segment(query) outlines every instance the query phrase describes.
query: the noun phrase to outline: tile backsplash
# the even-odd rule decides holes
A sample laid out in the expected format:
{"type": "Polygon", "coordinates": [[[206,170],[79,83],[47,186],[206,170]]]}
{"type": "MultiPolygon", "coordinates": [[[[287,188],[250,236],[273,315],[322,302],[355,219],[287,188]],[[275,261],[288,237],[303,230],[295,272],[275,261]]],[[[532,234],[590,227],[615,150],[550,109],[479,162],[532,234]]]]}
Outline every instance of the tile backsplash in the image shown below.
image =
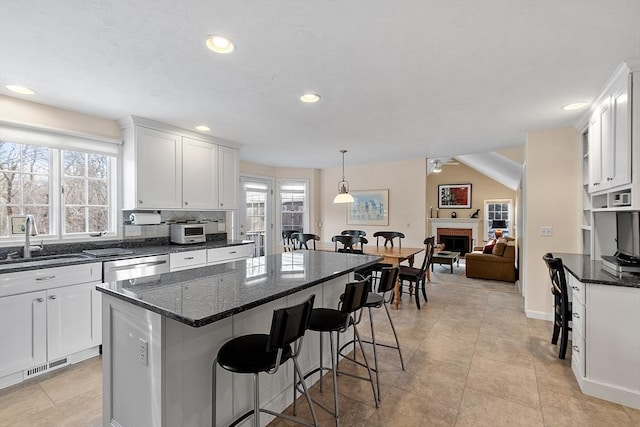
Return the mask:
{"type": "Polygon", "coordinates": [[[222,211],[177,211],[165,210],[159,211],[161,218],[161,224],[155,225],[133,225],[129,219],[130,214],[137,211],[126,210],[122,211],[123,239],[160,238],[170,236],[170,223],[178,222],[195,221],[205,223],[205,234],[224,233],[227,231],[225,225],[226,212],[222,211]]]}

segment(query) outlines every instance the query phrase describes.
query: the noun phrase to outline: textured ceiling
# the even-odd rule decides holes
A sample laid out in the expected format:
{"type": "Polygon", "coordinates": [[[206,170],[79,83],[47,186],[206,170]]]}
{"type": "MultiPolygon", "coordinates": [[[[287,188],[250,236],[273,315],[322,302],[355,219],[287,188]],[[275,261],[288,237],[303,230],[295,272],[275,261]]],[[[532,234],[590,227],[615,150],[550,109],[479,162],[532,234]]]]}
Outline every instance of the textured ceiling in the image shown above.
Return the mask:
{"type": "Polygon", "coordinates": [[[573,101],[592,101],[621,61],[640,54],[640,0],[628,1],[228,1],[65,1],[0,0],[0,93],[15,96],[3,87],[8,84],[21,84],[37,91],[29,100],[112,119],[132,114],[190,129],[201,122],[213,128],[209,134],[242,143],[241,159],[274,166],[339,167],[341,149],[348,149],[346,165],[424,157],[443,157],[488,151],[523,144],[526,132],[574,125],[583,112],[564,112],[560,107],[573,101]],[[208,34],[223,34],[233,39],[237,47],[231,55],[219,56],[206,49],[203,41],[208,34]],[[322,95],[320,103],[307,105],[297,99],[305,91],[314,91],[322,95]]]}

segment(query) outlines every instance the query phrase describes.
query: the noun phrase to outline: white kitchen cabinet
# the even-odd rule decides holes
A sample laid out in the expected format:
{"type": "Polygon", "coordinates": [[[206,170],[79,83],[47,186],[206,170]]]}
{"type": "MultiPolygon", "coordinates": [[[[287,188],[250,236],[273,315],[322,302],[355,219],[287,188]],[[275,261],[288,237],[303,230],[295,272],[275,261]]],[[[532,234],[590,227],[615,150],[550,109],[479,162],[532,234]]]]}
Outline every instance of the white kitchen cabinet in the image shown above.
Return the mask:
{"type": "Polygon", "coordinates": [[[186,209],[208,210],[219,206],[219,191],[218,187],[219,183],[218,170],[218,146],[210,143],[190,138],[184,137],[182,146],[183,150],[183,207],[186,209]]]}
{"type": "Polygon", "coordinates": [[[581,282],[568,272],[567,277],[572,294],[572,333],[571,337],[572,355],[571,366],[581,390],[586,394],[640,409],[640,323],[640,288],[581,282]]]}
{"type": "Polygon", "coordinates": [[[239,165],[238,150],[229,147],[219,146],[219,153],[218,171],[219,181],[219,209],[236,209],[238,208],[239,172],[239,165]]]}
{"type": "Polygon", "coordinates": [[[187,251],[170,254],[170,270],[171,272],[206,266],[207,262],[207,249],[200,249],[202,250],[187,251]]]}
{"type": "Polygon", "coordinates": [[[630,91],[632,76],[628,68],[621,70],[607,87],[596,103],[589,122],[589,167],[590,177],[589,188],[592,193],[611,189],[631,183],[631,128],[630,91]]]}
{"type": "Polygon", "coordinates": [[[47,291],[47,356],[49,360],[55,360],[82,350],[101,344],[101,295],[96,289],[96,283],[89,283],[52,289],[47,291]]]}
{"type": "Polygon", "coordinates": [[[238,150],[231,141],[224,143],[232,146],[221,145],[205,136],[142,118],[132,117],[120,121],[124,134],[123,157],[123,208],[128,210],[141,209],[151,209],[220,210],[237,209],[237,195],[239,183],[239,161],[238,150]]]}
{"type": "Polygon", "coordinates": [[[0,342],[2,346],[0,353],[0,388],[20,382],[32,376],[97,355],[102,340],[101,333],[101,294],[94,288],[101,282],[102,263],[85,264],[12,273],[0,274],[0,342]]]}
{"type": "Polygon", "coordinates": [[[0,298],[0,342],[2,342],[2,351],[0,351],[0,386],[3,385],[1,378],[41,364],[47,361],[46,345],[47,341],[46,330],[46,291],[40,291],[0,298]]]}
{"type": "Polygon", "coordinates": [[[207,265],[212,265],[244,259],[252,258],[254,243],[249,243],[247,244],[237,245],[225,247],[208,249],[207,252],[207,265]]]}
{"type": "Polygon", "coordinates": [[[178,135],[140,126],[136,126],[130,130],[130,137],[126,138],[123,150],[124,163],[123,170],[124,183],[123,188],[125,209],[178,209],[182,207],[182,138],[178,135]]]}

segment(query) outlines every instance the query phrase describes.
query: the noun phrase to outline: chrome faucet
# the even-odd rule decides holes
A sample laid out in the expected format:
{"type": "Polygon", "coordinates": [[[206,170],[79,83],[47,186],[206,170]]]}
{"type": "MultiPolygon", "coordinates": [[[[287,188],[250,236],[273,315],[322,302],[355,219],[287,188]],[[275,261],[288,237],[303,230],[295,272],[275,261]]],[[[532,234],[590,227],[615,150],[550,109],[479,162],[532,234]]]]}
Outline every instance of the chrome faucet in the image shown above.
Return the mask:
{"type": "Polygon", "coordinates": [[[31,251],[39,251],[43,249],[43,244],[39,245],[31,245],[30,238],[32,235],[35,236],[38,234],[35,222],[35,219],[33,215],[26,215],[25,224],[25,238],[23,258],[31,258],[31,251]]]}

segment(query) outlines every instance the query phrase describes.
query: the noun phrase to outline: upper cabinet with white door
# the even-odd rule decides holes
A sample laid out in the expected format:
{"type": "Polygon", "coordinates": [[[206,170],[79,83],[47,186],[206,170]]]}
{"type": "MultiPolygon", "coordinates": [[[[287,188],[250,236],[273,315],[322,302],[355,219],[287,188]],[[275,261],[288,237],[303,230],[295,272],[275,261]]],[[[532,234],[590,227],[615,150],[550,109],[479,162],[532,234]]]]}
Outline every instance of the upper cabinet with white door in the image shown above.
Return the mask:
{"type": "Polygon", "coordinates": [[[640,195],[637,190],[640,180],[637,171],[639,155],[638,150],[640,123],[638,109],[640,102],[638,87],[640,83],[640,68],[638,63],[623,63],[611,78],[600,96],[594,103],[590,114],[588,126],[588,145],[589,177],[588,188],[593,198],[593,210],[626,208],[630,209],[640,207],[640,195]]]}
{"type": "Polygon", "coordinates": [[[227,141],[222,145],[212,138],[182,129],[133,116],[120,121],[124,136],[123,153],[123,209],[220,210],[236,209],[239,172],[238,144],[227,141]]]}

